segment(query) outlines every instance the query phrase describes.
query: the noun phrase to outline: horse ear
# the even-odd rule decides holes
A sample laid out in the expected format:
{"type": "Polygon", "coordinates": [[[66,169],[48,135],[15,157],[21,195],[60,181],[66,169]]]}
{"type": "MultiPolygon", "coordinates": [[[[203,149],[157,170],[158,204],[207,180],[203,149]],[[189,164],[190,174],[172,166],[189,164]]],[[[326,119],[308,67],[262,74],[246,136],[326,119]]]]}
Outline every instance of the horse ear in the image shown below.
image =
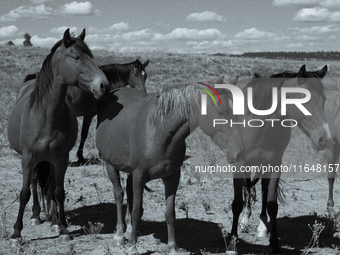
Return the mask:
{"type": "Polygon", "coordinates": [[[148,66],[149,62],[149,60],[145,61],[143,64],[144,68],[146,68],[148,66]]]}
{"type": "Polygon", "coordinates": [[[223,82],[224,76],[219,77],[216,81],[215,84],[223,84],[223,82]]]}
{"type": "Polygon", "coordinates": [[[323,79],[326,74],[328,70],[328,66],[326,64],[323,68],[318,71],[317,72],[317,76],[321,79],[322,77],[323,79]]]}
{"type": "Polygon", "coordinates": [[[65,47],[67,48],[71,42],[71,38],[69,30],[69,27],[64,33],[63,39],[62,41],[65,47]]]}
{"type": "Polygon", "coordinates": [[[304,64],[300,69],[298,73],[298,76],[296,77],[301,78],[306,77],[306,68],[304,64]]]}
{"type": "Polygon", "coordinates": [[[83,41],[84,41],[86,33],[85,31],[85,27],[82,32],[77,38],[83,41]]]}
{"type": "Polygon", "coordinates": [[[238,75],[237,77],[229,81],[227,82],[232,85],[236,85],[239,77],[238,75]]]}

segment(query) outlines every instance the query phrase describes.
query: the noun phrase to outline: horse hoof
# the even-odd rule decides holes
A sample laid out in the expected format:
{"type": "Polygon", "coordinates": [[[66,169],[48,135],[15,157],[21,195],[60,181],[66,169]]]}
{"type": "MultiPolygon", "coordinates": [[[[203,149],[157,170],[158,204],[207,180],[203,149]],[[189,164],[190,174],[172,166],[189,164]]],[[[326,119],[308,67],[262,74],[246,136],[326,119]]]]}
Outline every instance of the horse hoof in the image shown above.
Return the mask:
{"type": "Polygon", "coordinates": [[[60,228],[58,225],[52,225],[51,228],[51,232],[55,233],[59,233],[61,229],[60,228]]]}
{"type": "Polygon", "coordinates": [[[31,225],[40,225],[41,224],[41,220],[38,218],[32,218],[31,221],[31,225]]]}
{"type": "Polygon", "coordinates": [[[16,239],[11,238],[9,242],[10,242],[10,247],[16,247],[20,244],[20,240],[16,238],[16,239]]]}
{"type": "Polygon", "coordinates": [[[124,236],[119,236],[115,235],[113,239],[113,245],[119,247],[124,245],[125,244],[125,240],[126,240],[124,236]]]}
{"type": "Polygon", "coordinates": [[[59,236],[59,241],[71,241],[72,239],[70,235],[68,234],[64,234],[59,236]]]}
{"type": "Polygon", "coordinates": [[[226,251],[226,253],[224,254],[229,255],[238,255],[238,252],[236,251],[226,251]]]}
{"type": "Polygon", "coordinates": [[[131,255],[139,255],[139,254],[135,245],[129,248],[131,249],[128,249],[128,254],[131,255]]]}

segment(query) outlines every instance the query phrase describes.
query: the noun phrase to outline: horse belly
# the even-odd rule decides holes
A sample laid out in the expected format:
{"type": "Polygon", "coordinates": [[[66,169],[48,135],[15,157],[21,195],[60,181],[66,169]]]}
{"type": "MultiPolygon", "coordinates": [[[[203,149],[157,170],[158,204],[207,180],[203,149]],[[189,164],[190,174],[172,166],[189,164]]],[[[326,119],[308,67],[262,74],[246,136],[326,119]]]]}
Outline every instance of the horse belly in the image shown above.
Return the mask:
{"type": "Polygon", "coordinates": [[[20,138],[21,136],[21,124],[22,120],[23,110],[27,101],[28,100],[20,100],[15,106],[9,118],[8,127],[8,139],[11,146],[14,150],[20,154],[22,154],[22,150],[20,138]]]}
{"type": "Polygon", "coordinates": [[[129,148],[134,145],[130,145],[130,137],[127,135],[126,130],[127,128],[122,127],[119,125],[115,125],[114,121],[106,120],[100,124],[97,129],[96,134],[96,145],[100,155],[106,162],[108,162],[117,168],[124,169],[128,167],[130,160],[130,152],[129,148]]]}

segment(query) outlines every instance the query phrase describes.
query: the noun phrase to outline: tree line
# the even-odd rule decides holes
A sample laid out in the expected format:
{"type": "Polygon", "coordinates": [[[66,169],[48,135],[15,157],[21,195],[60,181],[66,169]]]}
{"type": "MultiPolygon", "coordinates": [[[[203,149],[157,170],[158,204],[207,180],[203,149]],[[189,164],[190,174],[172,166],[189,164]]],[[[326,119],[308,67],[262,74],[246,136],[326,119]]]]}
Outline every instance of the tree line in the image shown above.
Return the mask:
{"type": "Polygon", "coordinates": [[[247,52],[240,55],[238,54],[229,55],[235,57],[244,57],[255,58],[276,59],[283,59],[304,60],[310,59],[321,60],[340,60],[340,52],[334,51],[327,51],[329,52],[322,51],[319,51],[315,52],[247,52]]]}

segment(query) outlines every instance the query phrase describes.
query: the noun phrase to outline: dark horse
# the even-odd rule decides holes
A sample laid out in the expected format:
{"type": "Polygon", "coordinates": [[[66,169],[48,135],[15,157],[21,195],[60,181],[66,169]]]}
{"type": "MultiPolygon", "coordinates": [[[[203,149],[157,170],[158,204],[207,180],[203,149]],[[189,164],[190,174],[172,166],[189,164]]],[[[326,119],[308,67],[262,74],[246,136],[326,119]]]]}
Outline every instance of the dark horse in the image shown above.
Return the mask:
{"type": "MultiPolygon", "coordinates": [[[[96,144],[102,158],[106,161],[108,174],[114,188],[114,194],[117,207],[117,223],[114,241],[118,246],[125,243],[122,204],[124,194],[120,181],[119,170],[130,174],[127,183],[127,212],[125,220],[127,225],[126,236],[132,244],[137,242],[137,231],[142,212],[143,191],[146,183],[151,180],[161,178],[165,187],[166,209],[165,216],[168,232],[168,246],[172,249],[176,248],[174,223],[175,219],[175,199],[180,177],[180,168],[185,158],[185,139],[196,127],[200,127],[226,154],[229,162],[236,162],[242,160],[244,147],[239,129],[220,126],[212,129],[212,122],[214,118],[233,118],[232,114],[230,93],[224,89],[218,91],[223,103],[217,106],[210,102],[207,115],[200,115],[201,91],[192,85],[167,87],[159,94],[148,94],[144,92],[127,88],[121,88],[116,90],[98,106],[98,125],[96,135],[96,144]]],[[[134,254],[138,254],[134,247],[134,254]]]]}
{"type": "MultiPolygon", "coordinates": [[[[29,82],[19,92],[15,106],[9,119],[8,130],[8,136],[11,146],[22,156],[23,184],[20,196],[20,206],[17,220],[14,226],[14,232],[11,238],[13,245],[20,238],[23,225],[22,220],[25,208],[31,194],[30,185],[33,184],[34,200],[38,197],[34,177],[38,174],[38,179],[43,175],[55,174],[55,188],[52,193],[59,207],[58,223],[60,230],[60,237],[66,240],[70,238],[67,229],[64,213],[64,179],[69,157],[69,152],[73,147],[76,141],[78,129],[76,117],[69,103],[66,99],[67,86],[75,86],[91,92],[97,98],[103,97],[109,90],[109,83],[103,72],[98,68],[88,47],[84,42],[85,30],[76,38],[70,37],[69,28],[64,33],[63,39],[56,43],[44,61],[36,79],[31,81],[35,86],[31,86],[29,82]],[[41,172],[41,163],[51,169],[41,172]]],[[[34,201],[34,206],[39,205],[38,201],[34,201]]],[[[33,220],[37,215],[33,215],[33,220]]]]}
{"type": "MultiPolygon", "coordinates": [[[[255,115],[247,109],[244,115],[238,116],[238,123],[247,123],[252,119],[262,120],[264,125],[260,127],[252,127],[248,124],[241,128],[242,136],[245,147],[245,158],[243,162],[236,163],[236,167],[239,169],[246,166],[263,166],[268,165],[281,167],[282,161],[282,156],[290,140],[291,128],[282,126],[280,122],[285,118],[289,119],[296,120],[300,129],[310,138],[316,148],[321,150],[331,146],[332,139],[323,108],[325,98],[323,85],[320,79],[308,73],[303,65],[300,69],[295,78],[269,79],[249,79],[238,81],[237,86],[242,89],[246,97],[251,89],[253,96],[254,109],[264,110],[272,108],[272,89],[276,88],[278,92],[287,87],[294,88],[305,88],[310,92],[311,96],[310,100],[302,105],[313,115],[309,116],[304,115],[295,105],[291,104],[287,105],[286,116],[282,116],[280,104],[272,114],[263,116],[255,115]],[[265,121],[265,119],[275,119],[280,121],[275,122],[265,121]]],[[[278,185],[281,174],[280,170],[279,172],[269,172],[261,176],[262,178],[262,208],[260,216],[260,224],[258,230],[258,236],[267,236],[267,211],[270,218],[270,243],[273,253],[281,253],[278,240],[276,220],[278,209],[277,197],[278,195],[278,185]]],[[[231,236],[237,236],[237,232],[239,216],[243,208],[242,190],[244,174],[235,174],[234,179],[234,200],[232,205],[233,215],[233,224],[231,232],[231,236]]],[[[304,94],[289,92],[287,98],[292,99],[303,98],[304,94]]],[[[251,174],[247,173],[245,177],[249,180],[251,174]]],[[[278,102],[282,101],[279,93],[278,98],[278,102]]]]}
{"type": "MultiPolygon", "coordinates": [[[[128,85],[132,88],[135,88],[146,92],[145,83],[147,78],[147,74],[145,70],[150,60],[148,60],[142,64],[137,58],[134,62],[123,64],[113,64],[103,65],[98,67],[103,71],[107,78],[110,84],[110,90],[112,90],[119,87],[123,87],[128,85]]],[[[84,116],[81,134],[81,138],[79,147],[77,151],[78,161],[71,165],[84,165],[87,161],[83,156],[83,150],[84,144],[88,134],[89,128],[93,118],[97,113],[97,100],[89,93],[85,91],[79,93],[79,89],[75,87],[69,87],[67,95],[69,97],[73,108],[77,116],[84,116]]]]}
{"type": "MultiPolygon", "coordinates": [[[[128,86],[141,90],[146,91],[145,84],[147,77],[146,68],[150,60],[148,60],[142,64],[138,58],[133,62],[122,64],[108,64],[99,66],[106,76],[110,84],[110,90],[120,87],[128,86]]],[[[89,129],[93,118],[97,113],[97,99],[90,93],[88,91],[82,90],[76,87],[70,86],[67,91],[67,96],[77,117],[84,115],[82,127],[80,144],[77,151],[78,161],[71,164],[71,166],[79,166],[87,163],[87,160],[83,156],[83,148],[88,135],[89,129]]],[[[31,74],[26,77],[25,82],[36,78],[36,74],[31,74]]]]}

